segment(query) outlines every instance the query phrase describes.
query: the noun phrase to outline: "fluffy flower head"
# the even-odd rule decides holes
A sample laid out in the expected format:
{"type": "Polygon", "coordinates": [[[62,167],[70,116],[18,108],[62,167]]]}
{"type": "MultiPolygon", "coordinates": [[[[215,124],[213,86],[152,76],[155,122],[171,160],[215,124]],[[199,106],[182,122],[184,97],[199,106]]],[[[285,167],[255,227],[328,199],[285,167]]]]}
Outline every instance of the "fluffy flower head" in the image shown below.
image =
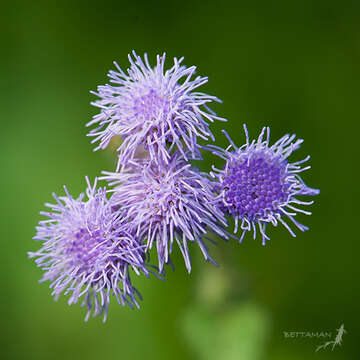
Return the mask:
{"type": "Polygon", "coordinates": [[[262,236],[263,244],[269,239],[265,232],[266,225],[271,222],[275,227],[281,222],[294,237],[296,235],[284,220],[286,218],[293,222],[301,231],[308,230],[305,226],[296,221],[293,217],[299,212],[310,215],[310,212],[298,208],[298,205],[309,205],[314,202],[299,200],[297,196],[306,195],[311,196],[319,194],[318,190],[307,187],[300,177],[299,173],[310,168],[310,166],[302,167],[309,157],[297,162],[289,163],[288,158],[294,150],[298,149],[303,141],[302,139],[295,140],[295,135],[286,135],[271,146],[269,141],[270,131],[268,127],[263,129],[258,139],[250,142],[247,130],[244,125],[246,136],[246,144],[238,148],[225,131],[231,145],[225,150],[211,145],[207,148],[225,160],[226,164],[222,170],[214,169],[211,175],[218,180],[220,207],[228,214],[235,218],[235,232],[237,232],[239,224],[243,232],[241,240],[246,232],[253,230],[256,238],[256,228],[258,227],[262,236]]]}
{"type": "Polygon", "coordinates": [[[204,242],[204,234],[209,230],[221,236],[227,238],[222,225],[226,223],[221,211],[214,204],[214,197],[211,184],[203,175],[191,168],[190,164],[186,163],[179,153],[174,153],[167,163],[138,161],[131,164],[133,168],[126,172],[114,173],[106,173],[105,179],[109,180],[111,185],[115,185],[112,201],[118,204],[128,224],[135,229],[137,236],[143,238],[149,249],[156,243],[160,272],[169,261],[174,241],[178,244],[184,258],[187,269],[191,271],[191,265],[188,247],[188,242],[196,242],[200,248],[206,260],[213,261],[204,242]]]}
{"type": "Polygon", "coordinates": [[[141,246],[134,235],[126,231],[120,225],[119,218],[114,212],[106,196],[104,189],[96,190],[96,181],[92,187],[87,178],[88,186],[86,191],[87,201],[82,193],[78,199],[72,198],[66,189],[66,196],[60,198],[53,194],[57,204],[46,204],[52,212],[43,212],[49,219],[40,222],[37,228],[37,235],[33,238],[43,242],[42,248],[36,252],[29,253],[30,258],[36,258],[36,264],[45,271],[42,281],[50,280],[54,295],[57,299],[61,293],[70,294],[69,305],[76,302],[84,295],[83,305],[88,307],[87,320],[93,310],[94,316],[103,313],[105,322],[110,298],[113,294],[121,305],[139,306],[135,296],[141,296],[131,283],[129,273],[130,268],[137,274],[143,273],[148,276],[148,271],[144,264],[144,246],[141,246]]]}
{"type": "Polygon", "coordinates": [[[137,148],[141,145],[147,150],[152,161],[160,159],[165,162],[169,161],[171,149],[175,147],[186,157],[185,153],[194,154],[197,148],[197,138],[200,137],[204,139],[213,138],[208,125],[208,121],[212,122],[216,119],[225,120],[215,115],[206,105],[213,101],[220,102],[216,97],[193,91],[207,82],[207,78],[198,76],[194,79],[195,66],[187,67],[182,64],[183,59],[174,58],[174,64],[169,70],[164,70],[165,64],[165,54],[157,57],[157,62],[154,68],[150,66],[146,53],[143,59],[133,51],[133,59],[129,54],[129,59],[131,66],[126,73],[115,63],[118,71],[109,71],[110,85],[99,86],[96,94],[100,99],[92,104],[100,108],[100,112],[88,125],[97,124],[97,127],[91,130],[89,135],[94,137],[93,142],[100,141],[97,149],[106,147],[114,135],[120,135],[123,141],[119,148],[119,165],[134,157],[137,148]]]}

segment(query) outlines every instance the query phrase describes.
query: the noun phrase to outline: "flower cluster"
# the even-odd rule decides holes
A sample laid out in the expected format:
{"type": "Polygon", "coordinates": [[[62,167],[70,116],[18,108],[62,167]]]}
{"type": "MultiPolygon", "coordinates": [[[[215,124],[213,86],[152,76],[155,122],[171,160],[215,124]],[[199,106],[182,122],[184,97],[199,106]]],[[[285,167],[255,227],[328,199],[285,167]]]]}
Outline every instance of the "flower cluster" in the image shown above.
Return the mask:
{"type": "Polygon", "coordinates": [[[75,200],[65,187],[66,196],[58,197],[53,193],[56,204],[46,204],[52,212],[41,212],[49,220],[40,221],[35,239],[44,242],[40,251],[28,253],[31,258],[36,258],[36,264],[45,271],[42,281],[50,280],[54,295],[57,299],[61,293],[70,294],[69,304],[75,303],[84,296],[83,304],[88,307],[87,320],[92,310],[95,316],[104,312],[104,319],[106,319],[110,295],[114,295],[121,305],[139,306],[136,296],[141,297],[139,292],[132,286],[129,275],[130,268],[137,274],[144,273],[147,277],[150,271],[145,263],[145,247],[137,236],[121,224],[121,219],[114,210],[112,204],[107,198],[105,189],[96,189],[96,180],[92,187],[87,178],[86,201],[83,193],[75,200]]]}
{"type": "Polygon", "coordinates": [[[117,71],[110,71],[109,76],[111,85],[99,86],[98,91],[93,93],[101,99],[92,103],[102,110],[89,122],[89,126],[97,123],[97,127],[90,131],[89,136],[94,137],[93,142],[100,142],[96,149],[105,149],[113,136],[118,134],[124,140],[118,149],[119,155],[118,162],[119,166],[134,158],[137,149],[141,144],[148,152],[149,159],[156,161],[161,160],[167,162],[174,147],[178,149],[186,160],[188,151],[194,157],[198,147],[198,138],[207,139],[214,139],[207,123],[216,120],[226,120],[219,117],[208,108],[207,104],[211,102],[219,102],[220,100],[213,96],[193,91],[207,82],[208,78],[199,76],[193,78],[196,68],[195,66],[187,67],[182,64],[183,58],[174,60],[174,65],[168,70],[164,71],[165,61],[165,54],[158,56],[156,66],[152,68],[145,53],[144,61],[133,51],[133,58],[129,54],[129,59],[131,66],[127,74],[115,63],[117,71]]]}
{"type": "Polygon", "coordinates": [[[157,252],[160,272],[169,261],[174,241],[178,245],[184,258],[187,270],[191,272],[191,265],[188,247],[188,242],[196,242],[206,259],[212,261],[202,237],[208,230],[227,239],[227,233],[223,230],[226,222],[223,214],[214,203],[215,196],[211,182],[203,175],[186,162],[179,152],[174,152],[167,163],[162,160],[155,162],[144,160],[132,162],[128,172],[106,173],[104,178],[109,181],[111,186],[114,186],[112,200],[122,208],[124,221],[135,229],[137,235],[145,241],[147,248],[151,248],[155,244],[157,252]]]}
{"type": "Polygon", "coordinates": [[[209,233],[226,240],[231,237],[242,241],[246,232],[261,233],[263,245],[269,238],[265,231],[267,224],[277,226],[280,222],[295,237],[294,232],[286,221],[290,221],[301,231],[308,229],[294,218],[297,213],[311,214],[298,206],[313,204],[301,197],[317,195],[319,191],[306,186],[299,174],[310,167],[301,167],[309,158],[291,163],[287,160],[292,152],[300,147],[302,140],[296,140],[294,135],[286,135],[270,146],[269,128],[264,128],[257,140],[250,140],[245,125],[246,143],[238,148],[224,130],[230,144],[226,149],[213,145],[202,146],[199,140],[215,140],[208,125],[216,120],[225,121],[207,106],[212,102],[221,102],[218,98],[196,91],[199,87],[207,82],[207,77],[195,76],[196,68],[182,65],[183,58],[175,59],[172,67],[165,71],[165,54],[158,57],[154,68],[150,64],[146,54],[143,59],[134,52],[129,58],[130,68],[125,72],[115,63],[117,70],[109,72],[110,84],[100,86],[94,94],[100,98],[92,104],[101,110],[87,125],[97,125],[88,133],[98,145],[95,149],[105,149],[116,135],[122,139],[117,151],[117,166],[114,172],[104,172],[100,179],[108,183],[109,188],[97,188],[97,178],[92,186],[87,178],[86,194],[74,199],[65,187],[65,197],[54,196],[56,204],[46,204],[52,211],[41,213],[48,218],[40,222],[34,239],[42,241],[42,249],[28,254],[44,272],[43,280],[50,280],[54,297],[69,293],[69,304],[76,303],[81,297],[88,310],[86,320],[92,312],[95,316],[103,313],[106,318],[111,296],[115,296],[119,304],[139,307],[140,292],[132,285],[131,273],[148,277],[150,273],[164,275],[166,265],[170,264],[174,247],[182,254],[187,272],[191,271],[190,246],[198,247],[206,260],[215,263],[206,244],[209,233]],[[225,161],[221,169],[214,168],[208,173],[201,172],[192,164],[202,160],[201,151],[209,151],[225,161]],[[232,218],[235,222],[234,233],[241,231],[240,237],[230,234],[227,221],[232,218]],[[157,267],[149,264],[151,250],[157,253],[157,267]]]}
{"type": "Polygon", "coordinates": [[[285,135],[270,147],[270,127],[263,128],[257,140],[250,141],[247,129],[245,125],[246,142],[242,147],[237,147],[228,134],[223,130],[231,145],[226,149],[209,144],[208,149],[218,156],[226,161],[223,169],[217,169],[213,167],[212,177],[218,181],[218,189],[219,201],[224,212],[232,216],[235,220],[235,234],[238,230],[239,224],[242,231],[241,242],[246,232],[252,231],[255,240],[258,226],[262,239],[262,243],[269,239],[265,232],[266,224],[271,223],[276,226],[280,223],[295,237],[295,233],[283,219],[289,219],[299,230],[304,231],[309,229],[294,219],[297,212],[310,215],[309,211],[297,208],[298,205],[311,205],[314,201],[303,201],[296,197],[303,195],[313,196],[318,194],[319,190],[307,187],[298,174],[310,168],[310,166],[302,167],[302,164],[309,160],[309,156],[300,161],[289,163],[288,158],[294,150],[298,149],[303,141],[302,139],[295,140],[295,135],[285,135]]]}

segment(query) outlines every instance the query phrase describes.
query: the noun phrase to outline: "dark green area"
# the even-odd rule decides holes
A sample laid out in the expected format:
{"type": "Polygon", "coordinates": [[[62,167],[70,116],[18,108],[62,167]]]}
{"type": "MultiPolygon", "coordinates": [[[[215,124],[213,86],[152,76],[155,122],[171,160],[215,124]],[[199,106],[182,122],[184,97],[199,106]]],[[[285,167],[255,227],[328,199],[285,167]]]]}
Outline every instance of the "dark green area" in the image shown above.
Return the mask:
{"type": "MultiPolygon", "coordinates": [[[[360,5],[359,1],[181,1],[23,1],[0,2],[1,202],[1,359],[173,359],[357,359],[359,354],[358,341],[360,330],[359,303],[359,190],[358,179],[359,157],[360,5]],[[169,271],[165,283],[155,279],[135,279],[144,297],[141,311],[131,311],[112,304],[106,325],[96,318],[84,323],[85,310],[76,305],[68,307],[64,298],[54,303],[47,284],[38,284],[41,273],[27,257],[27,251],[39,247],[32,239],[44,203],[50,200],[53,191],[61,194],[64,183],[75,196],[85,188],[84,175],[95,177],[102,170],[112,170],[115,164],[109,152],[93,152],[84,125],[97,111],[88,104],[94,97],[88,93],[107,81],[106,74],[115,59],[122,67],[127,67],[127,55],[133,48],[140,54],[148,52],[151,58],[165,50],[168,58],[184,56],[186,65],[197,65],[199,74],[209,76],[209,83],[201,90],[219,96],[225,103],[215,106],[218,114],[229,119],[228,124],[215,123],[212,128],[219,145],[227,144],[220,129],[224,126],[239,143],[245,141],[241,126],[246,121],[251,135],[256,136],[263,125],[271,125],[273,141],[288,132],[294,132],[306,142],[293,158],[298,160],[310,153],[312,169],[303,176],[309,185],[321,189],[311,216],[300,219],[312,229],[294,239],[282,228],[270,229],[271,241],[265,246],[247,236],[242,244],[220,242],[212,250],[221,267],[217,269],[202,260],[198,249],[192,248],[194,266],[192,274],[188,276],[178,252],[175,257],[176,272],[169,271]],[[313,352],[322,339],[284,338],[283,331],[335,331],[343,322],[347,331],[341,347],[313,352]]],[[[214,158],[207,155],[201,169],[208,171],[214,158]]]]}

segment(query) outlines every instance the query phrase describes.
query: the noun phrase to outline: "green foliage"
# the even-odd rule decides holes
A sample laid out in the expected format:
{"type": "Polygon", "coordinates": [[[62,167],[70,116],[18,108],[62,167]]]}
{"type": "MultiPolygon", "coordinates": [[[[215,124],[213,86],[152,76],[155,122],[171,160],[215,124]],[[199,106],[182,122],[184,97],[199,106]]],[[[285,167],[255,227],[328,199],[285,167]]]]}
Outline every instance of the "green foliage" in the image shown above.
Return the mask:
{"type": "Polygon", "coordinates": [[[248,360],[257,360],[266,359],[265,354],[265,341],[269,334],[268,323],[267,317],[263,310],[257,305],[250,303],[241,303],[237,305],[225,304],[218,312],[214,312],[205,307],[200,305],[191,307],[185,312],[183,322],[184,335],[190,347],[194,350],[196,359],[213,360],[221,359],[228,360],[235,360],[239,359],[248,360]]]}

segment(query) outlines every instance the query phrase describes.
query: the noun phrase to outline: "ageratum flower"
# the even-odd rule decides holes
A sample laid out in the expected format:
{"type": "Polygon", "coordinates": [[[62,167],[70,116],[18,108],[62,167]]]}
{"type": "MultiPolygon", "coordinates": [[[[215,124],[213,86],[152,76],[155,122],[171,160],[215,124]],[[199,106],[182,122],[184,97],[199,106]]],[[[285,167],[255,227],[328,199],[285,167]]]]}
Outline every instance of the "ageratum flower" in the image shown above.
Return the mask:
{"type": "Polygon", "coordinates": [[[104,312],[104,322],[106,318],[111,295],[115,296],[119,304],[139,307],[136,297],[142,298],[138,291],[132,286],[130,278],[130,268],[138,275],[142,273],[148,275],[148,271],[144,263],[144,246],[140,245],[135,236],[121,227],[118,214],[115,214],[106,196],[105,189],[96,189],[96,182],[92,187],[87,179],[88,186],[86,192],[87,200],[82,193],[78,199],[72,198],[65,186],[66,197],[58,197],[53,194],[57,204],[46,204],[52,212],[41,212],[50,219],[40,221],[35,239],[44,242],[40,251],[28,253],[31,258],[38,258],[34,261],[45,272],[41,281],[51,280],[52,295],[57,299],[61,293],[70,294],[69,305],[75,303],[84,295],[83,305],[87,306],[88,312],[85,319],[87,321],[92,310],[95,317],[104,312]]]}
{"type": "Polygon", "coordinates": [[[211,183],[203,175],[192,168],[182,157],[180,153],[176,151],[166,164],[164,161],[154,162],[149,162],[145,160],[140,160],[131,163],[127,170],[119,173],[105,173],[104,179],[110,181],[110,186],[115,186],[112,201],[120,207],[128,224],[135,229],[136,233],[146,244],[149,249],[155,244],[157,252],[160,272],[165,264],[170,262],[170,257],[174,242],[178,244],[184,259],[187,270],[191,272],[191,264],[188,246],[189,242],[197,243],[201,250],[206,260],[213,261],[204,242],[204,235],[208,230],[221,236],[228,238],[224,228],[226,221],[222,213],[214,204],[214,196],[211,183]]]}
{"type": "Polygon", "coordinates": [[[101,99],[91,103],[102,110],[86,126],[95,124],[99,126],[90,131],[89,136],[95,137],[92,142],[100,142],[95,150],[106,148],[113,136],[118,134],[124,140],[118,149],[120,155],[118,165],[123,164],[133,157],[138,147],[143,146],[149,153],[150,159],[155,160],[160,159],[164,162],[168,162],[171,150],[175,147],[185,156],[187,150],[192,156],[197,148],[197,138],[209,139],[214,137],[209,129],[208,121],[225,120],[219,117],[206,106],[212,101],[221,102],[216,97],[193,91],[208,81],[207,77],[199,77],[193,78],[196,68],[195,66],[187,67],[181,64],[183,59],[174,58],[174,64],[169,70],[164,70],[165,62],[165,54],[158,56],[156,65],[153,69],[149,63],[147,55],[144,55],[144,60],[133,51],[133,59],[129,54],[129,60],[131,65],[126,74],[115,61],[116,71],[109,71],[110,84],[98,87],[98,91],[93,93],[101,99]]]}
{"type": "Polygon", "coordinates": [[[226,150],[210,144],[207,148],[227,162],[222,170],[213,167],[212,176],[218,180],[220,207],[235,219],[235,228],[233,232],[237,233],[239,224],[242,231],[241,240],[246,232],[253,231],[255,240],[257,226],[262,237],[262,243],[269,239],[265,232],[266,225],[270,223],[276,226],[280,223],[289,231],[292,236],[296,236],[285,220],[290,220],[299,230],[304,231],[308,229],[293,218],[298,212],[310,215],[309,211],[298,208],[299,205],[310,205],[314,201],[303,201],[297,196],[313,196],[318,194],[319,190],[307,187],[298,174],[310,168],[310,166],[302,167],[305,162],[309,160],[310,156],[300,161],[290,163],[287,158],[303,143],[302,139],[295,140],[295,135],[286,135],[271,146],[269,141],[270,129],[264,126],[258,139],[250,142],[247,129],[245,124],[246,144],[240,147],[236,146],[227,133],[223,131],[231,144],[226,150]]]}

